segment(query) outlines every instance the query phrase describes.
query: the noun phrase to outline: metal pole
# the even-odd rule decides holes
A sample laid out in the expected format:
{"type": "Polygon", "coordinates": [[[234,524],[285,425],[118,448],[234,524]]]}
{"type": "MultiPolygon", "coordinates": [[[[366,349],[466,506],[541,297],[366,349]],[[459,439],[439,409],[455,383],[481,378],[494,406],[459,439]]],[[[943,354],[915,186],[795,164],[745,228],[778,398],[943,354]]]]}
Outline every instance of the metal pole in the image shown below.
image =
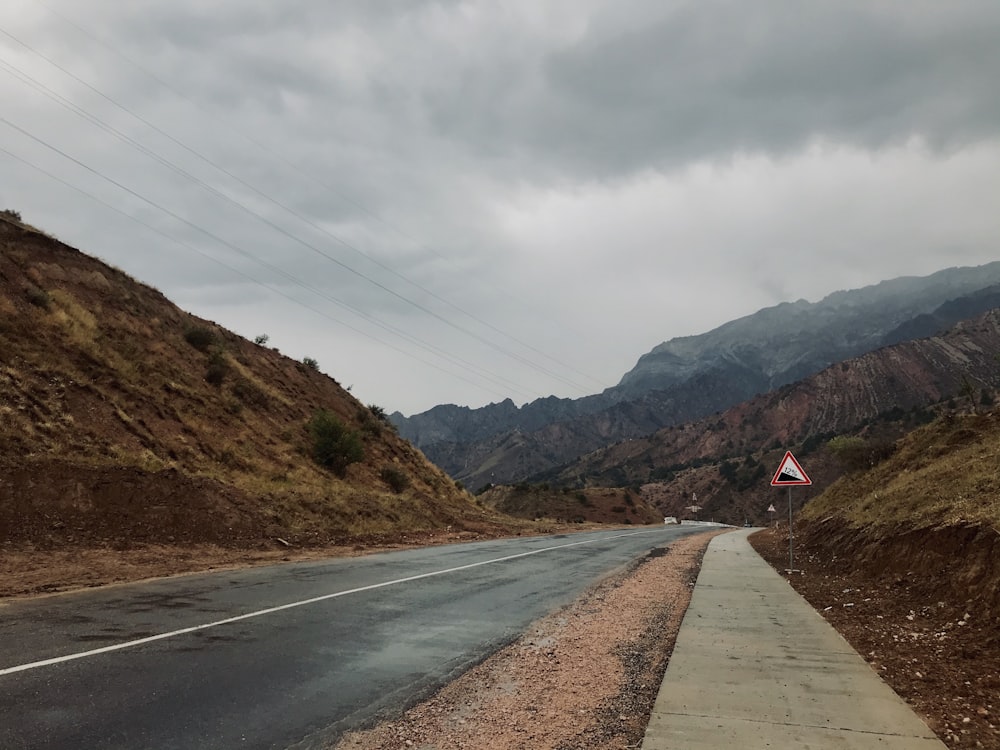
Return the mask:
{"type": "Polygon", "coordinates": [[[788,501],[789,523],[789,549],[790,571],[794,570],[793,539],[792,514],[792,487],[788,486],[788,501]]]}

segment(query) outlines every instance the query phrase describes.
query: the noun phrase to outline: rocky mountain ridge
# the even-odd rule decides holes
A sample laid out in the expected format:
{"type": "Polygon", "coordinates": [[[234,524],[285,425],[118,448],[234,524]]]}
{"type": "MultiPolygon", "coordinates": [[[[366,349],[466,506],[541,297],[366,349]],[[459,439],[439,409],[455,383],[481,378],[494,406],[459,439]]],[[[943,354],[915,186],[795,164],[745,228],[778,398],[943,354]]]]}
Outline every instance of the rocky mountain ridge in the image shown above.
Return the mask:
{"type": "Polygon", "coordinates": [[[986,393],[988,401],[1000,384],[1000,309],[996,309],[962,323],[939,335],[882,348],[832,366],[812,376],[703,419],[664,429],[643,438],[621,442],[590,453],[580,460],[535,477],[569,485],[582,482],[608,486],[623,486],[655,480],[658,472],[700,461],[738,460],[762,451],[799,445],[811,439],[847,433],[883,415],[923,409],[942,400],[967,401],[970,408],[986,393]]]}
{"type": "Polygon", "coordinates": [[[703,417],[816,372],[830,364],[877,347],[940,330],[961,319],[996,306],[1000,293],[1000,266],[999,262],[976,268],[949,269],[925,278],[900,278],[860,290],[834,293],[818,303],[784,303],[732,322],[703,335],[665,342],[643,357],[617,387],[583,399],[540,399],[519,409],[509,400],[478,409],[444,405],[408,419],[396,414],[391,417],[402,433],[452,476],[475,488],[489,482],[516,482],[614,442],[646,435],[660,428],[703,417]],[[652,383],[668,383],[667,387],[652,389],[652,383]]]}

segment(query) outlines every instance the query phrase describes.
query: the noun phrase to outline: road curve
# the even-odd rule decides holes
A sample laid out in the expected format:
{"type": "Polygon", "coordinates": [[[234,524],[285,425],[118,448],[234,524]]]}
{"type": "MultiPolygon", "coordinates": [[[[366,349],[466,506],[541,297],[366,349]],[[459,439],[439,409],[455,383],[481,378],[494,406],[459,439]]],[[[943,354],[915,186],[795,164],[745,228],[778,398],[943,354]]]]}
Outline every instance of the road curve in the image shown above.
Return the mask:
{"type": "Polygon", "coordinates": [[[0,748],[10,750],[251,748],[304,750],[322,746],[347,731],[404,710],[521,633],[530,622],[568,602],[601,577],[654,549],[703,528],[670,526],[479,542],[181,577],[0,604],[0,748]]]}

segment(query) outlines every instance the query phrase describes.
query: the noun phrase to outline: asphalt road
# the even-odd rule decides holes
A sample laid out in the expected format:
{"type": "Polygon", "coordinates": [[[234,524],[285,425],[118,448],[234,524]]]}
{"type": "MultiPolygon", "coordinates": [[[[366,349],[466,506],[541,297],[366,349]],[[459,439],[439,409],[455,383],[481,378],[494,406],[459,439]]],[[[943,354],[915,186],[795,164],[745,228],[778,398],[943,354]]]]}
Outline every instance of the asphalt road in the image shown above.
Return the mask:
{"type": "Polygon", "coordinates": [[[519,635],[531,621],[571,601],[596,580],[674,539],[704,529],[672,526],[481,542],[183,577],[0,604],[0,748],[7,750],[151,749],[314,748],[347,731],[398,714],[519,635]]]}

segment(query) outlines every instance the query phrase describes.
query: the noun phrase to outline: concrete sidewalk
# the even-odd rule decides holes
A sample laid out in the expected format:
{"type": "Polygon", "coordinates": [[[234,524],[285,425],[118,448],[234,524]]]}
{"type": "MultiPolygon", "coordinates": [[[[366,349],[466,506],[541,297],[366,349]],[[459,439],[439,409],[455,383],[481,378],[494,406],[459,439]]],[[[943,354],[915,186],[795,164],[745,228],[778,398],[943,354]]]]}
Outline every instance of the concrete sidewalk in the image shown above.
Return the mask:
{"type": "Polygon", "coordinates": [[[753,550],[746,538],[754,530],[742,530],[714,538],[706,553],[689,608],[685,616],[642,746],[643,750],[696,750],[703,748],[775,749],[824,748],[899,750],[945,750],[944,746],[914,712],[887,686],[849,644],[753,550]]]}

